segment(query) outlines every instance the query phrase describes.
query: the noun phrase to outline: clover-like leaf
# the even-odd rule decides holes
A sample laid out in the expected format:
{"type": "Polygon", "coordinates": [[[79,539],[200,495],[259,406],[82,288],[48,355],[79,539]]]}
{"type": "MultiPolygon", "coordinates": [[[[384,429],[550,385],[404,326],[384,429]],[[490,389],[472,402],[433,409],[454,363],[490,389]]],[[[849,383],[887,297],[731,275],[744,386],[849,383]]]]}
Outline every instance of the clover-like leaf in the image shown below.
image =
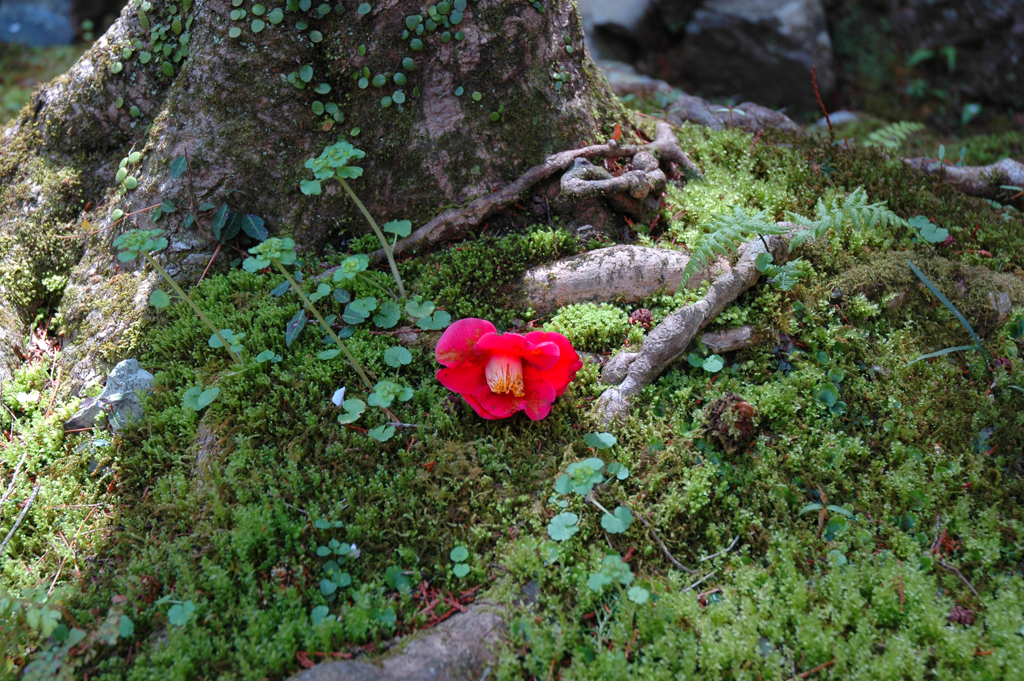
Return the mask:
{"type": "Polygon", "coordinates": [[[452,572],[457,578],[461,579],[467,576],[470,572],[470,568],[467,564],[463,563],[456,563],[452,568],[452,572]]]}
{"type": "Polygon", "coordinates": [[[377,299],[374,297],[368,297],[354,300],[347,304],[342,316],[342,319],[348,324],[359,324],[366,320],[377,307],[377,299]]]}
{"type": "Polygon", "coordinates": [[[425,330],[441,330],[447,327],[451,322],[451,316],[447,311],[439,310],[427,317],[418,319],[417,326],[425,330]]]}
{"type": "Polygon", "coordinates": [[[384,356],[384,362],[395,369],[403,365],[409,365],[412,361],[412,353],[407,349],[400,346],[396,346],[385,351],[384,356]]]}
{"type": "MultiPolygon", "coordinates": [[[[568,487],[577,494],[584,496],[590,492],[594,486],[605,481],[605,477],[600,472],[604,465],[602,460],[596,457],[571,464],[566,468],[566,475],[569,479],[568,487]]],[[[556,492],[558,489],[558,481],[556,481],[556,492]]]]}
{"type": "Polygon", "coordinates": [[[170,299],[166,292],[159,289],[154,289],[150,295],[149,302],[154,308],[161,309],[167,307],[170,303],[170,299]]]}
{"type": "Polygon", "coordinates": [[[702,366],[704,370],[711,373],[715,373],[721,370],[724,366],[724,360],[721,356],[714,354],[703,360],[702,366]]]}
{"type": "Polygon", "coordinates": [[[323,360],[329,360],[334,358],[340,354],[340,349],[336,348],[332,348],[318,353],[317,355],[318,359],[323,360]]]}
{"type": "MultiPolygon", "coordinates": [[[[329,607],[326,605],[318,605],[311,610],[310,615],[311,622],[314,627],[322,623],[327,617],[329,613],[329,607]]],[[[280,11],[279,9],[274,11],[280,11]]]]}
{"type": "Polygon", "coordinates": [[[180,627],[188,623],[192,616],[195,610],[195,605],[191,600],[187,600],[182,603],[173,605],[168,611],[167,615],[168,623],[173,626],[180,627]]]}
{"type": "Polygon", "coordinates": [[[430,316],[436,307],[432,301],[422,301],[411,300],[406,303],[405,308],[406,313],[415,318],[422,318],[430,316]]]}
{"type": "Polygon", "coordinates": [[[407,593],[411,591],[412,587],[412,582],[404,573],[403,569],[397,565],[392,565],[386,569],[384,577],[386,585],[393,590],[403,593],[407,593]]]}
{"type": "Polygon", "coordinates": [[[648,601],[651,593],[645,588],[638,586],[633,586],[628,589],[627,596],[631,601],[639,605],[642,605],[648,601]]]}
{"type": "Polygon", "coordinates": [[[394,426],[384,425],[370,429],[367,433],[370,437],[381,442],[384,442],[390,439],[395,434],[395,430],[394,426]]]}
{"type": "Polygon", "coordinates": [[[272,350],[264,350],[255,357],[256,362],[260,364],[270,361],[274,363],[280,362],[282,358],[272,350]]]}
{"type": "Polygon", "coordinates": [[[220,329],[220,337],[216,334],[212,334],[208,340],[208,345],[212,348],[220,348],[224,346],[221,340],[221,336],[230,344],[234,343],[237,340],[242,338],[246,335],[242,332],[236,336],[232,329],[220,329]]]}
{"type": "Polygon", "coordinates": [[[402,238],[408,237],[411,233],[412,225],[411,221],[407,220],[397,220],[393,221],[390,221],[382,225],[382,230],[386,233],[390,233],[402,238]]]}
{"type": "Polygon", "coordinates": [[[569,539],[579,531],[578,522],[580,517],[576,514],[571,512],[562,512],[552,518],[548,525],[547,530],[549,536],[552,540],[561,542],[569,539]]]}
{"type": "MultiPolygon", "coordinates": [[[[271,261],[267,259],[255,257],[247,257],[242,264],[243,269],[248,272],[253,273],[271,266],[271,261]]],[[[280,286],[275,289],[272,294],[279,296],[286,292],[290,284],[286,281],[280,286]],[[280,293],[276,292],[281,289],[280,293]]]]}
{"type": "Polygon", "coordinates": [[[366,408],[366,404],[362,401],[357,399],[349,399],[344,401],[341,405],[345,412],[337,417],[338,422],[343,425],[356,421],[366,408]]]}
{"type": "Polygon", "coordinates": [[[584,435],[584,441],[587,446],[601,450],[608,449],[614,446],[617,441],[614,435],[606,432],[597,432],[595,433],[588,433],[584,435]]]}
{"type": "Polygon", "coordinates": [[[373,316],[373,322],[377,327],[388,329],[392,328],[397,324],[401,317],[401,308],[395,301],[385,301],[380,304],[378,313],[373,316]]]}
{"type": "Polygon", "coordinates": [[[605,513],[601,520],[601,526],[607,531],[612,534],[620,534],[626,532],[633,520],[632,514],[629,509],[623,506],[618,506],[612,514],[605,513]]]}
{"type": "Polygon", "coordinates": [[[616,477],[619,480],[626,480],[629,476],[629,471],[627,467],[617,462],[612,462],[606,465],[605,471],[608,475],[616,477]]]}
{"type": "Polygon", "coordinates": [[[453,548],[450,552],[450,560],[455,563],[464,562],[468,559],[469,553],[467,548],[461,545],[453,548]]]}
{"type": "Polygon", "coordinates": [[[316,291],[308,295],[309,302],[315,302],[328,295],[333,291],[332,287],[325,283],[320,283],[316,291]]]}
{"type": "Polygon", "coordinates": [[[604,586],[611,584],[613,580],[605,574],[600,572],[596,573],[592,573],[588,578],[587,585],[590,590],[595,592],[599,592],[603,590],[604,586]]]}
{"type": "Polygon", "coordinates": [[[320,180],[306,180],[304,179],[300,181],[300,190],[304,195],[311,196],[318,196],[322,194],[322,189],[320,180]]]}

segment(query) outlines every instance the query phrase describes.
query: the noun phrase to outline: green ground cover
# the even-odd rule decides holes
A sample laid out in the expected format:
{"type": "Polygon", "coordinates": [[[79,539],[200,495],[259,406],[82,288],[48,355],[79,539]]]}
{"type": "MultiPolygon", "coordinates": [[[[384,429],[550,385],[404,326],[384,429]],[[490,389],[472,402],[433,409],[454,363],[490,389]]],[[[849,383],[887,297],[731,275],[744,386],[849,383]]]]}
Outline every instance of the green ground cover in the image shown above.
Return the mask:
{"type": "MultiPolygon", "coordinates": [[[[706,179],[669,186],[659,227],[636,230],[639,242],[674,248],[695,245],[709,222],[738,206],[780,220],[787,211],[812,216],[818,198],[843,198],[859,188],[905,219],[925,216],[953,240],[927,244],[905,228],[854,230],[849,224],[800,249],[805,275],[790,291],[762,281],[714,322],[717,330],[750,323],[765,340],[711,364],[680,361],[644,392],[629,420],[599,438],[592,402],[602,391],[596,364],[587,364],[545,420],[483,421],[437,382],[431,349],[414,344],[411,363],[395,368],[381,360],[393,336],[358,329],[345,343],[368,371],[415,387],[413,398],[394,409],[412,427],[381,444],[362,432],[385,421],[376,413],[355,428],[339,423],[331,397],[338,388],[358,389],[355,374],[340,360],[320,360],[322,334],[311,328],[289,347],[283,329],[301,307],[294,295],[271,296],[283,277],[236,270],[208,277],[190,293],[217,325],[246,332],[242,365],[208,344],[209,330],[182,304],[155,312],[137,344],[137,358],[155,377],[143,420],[120,431],[62,432],[78,400],[56,397],[50,362],[28,363],[0,396],[0,456],[6,480],[24,458],[12,501],[38,494],[0,561],[3,674],[12,678],[31,662],[29,678],[282,679],[299,670],[298,652],[379,653],[395,637],[428,624],[448,606],[425,607],[418,585],[456,595],[474,590],[507,605],[510,636],[494,675],[501,679],[780,679],[821,667],[815,679],[1003,679],[1024,666],[1024,520],[1021,516],[1024,360],[1020,357],[1024,295],[1024,221],[1017,207],[966,198],[873,149],[843,148],[819,140],[683,126],[678,135],[706,179]],[[558,481],[571,465],[593,458],[611,465],[590,497],[607,508],[628,507],[632,521],[609,525],[596,506],[558,481]],[[908,364],[922,354],[972,342],[966,330],[911,271],[908,258],[945,294],[981,336],[992,365],[975,351],[908,364]],[[183,404],[189,388],[218,386],[218,399],[199,411],[183,404]],[[714,416],[733,394],[752,408],[745,421],[714,416]],[[1005,289],[1017,306],[1001,320],[988,298],[1005,289]],[[658,542],[699,575],[676,570],[658,542]],[[274,350],[281,362],[256,362],[261,350],[274,350]],[[552,523],[570,512],[577,523],[552,523]]],[[[655,324],[701,292],[659,296],[638,305],[574,306],[542,320],[523,307],[516,284],[526,267],[590,248],[557,223],[475,240],[398,264],[407,285],[453,316],[490,318],[502,331],[528,319],[565,333],[587,351],[606,355],[643,339],[623,318],[637,306],[650,309],[655,324]]],[[[308,275],[348,255],[326,255],[303,263],[308,275]]],[[[18,513],[9,502],[0,518],[0,535],[6,536],[18,513]]],[[[329,295],[318,303],[323,313],[341,315],[344,307],[329,295]]],[[[353,284],[352,298],[373,294],[374,281],[353,284]]]]}

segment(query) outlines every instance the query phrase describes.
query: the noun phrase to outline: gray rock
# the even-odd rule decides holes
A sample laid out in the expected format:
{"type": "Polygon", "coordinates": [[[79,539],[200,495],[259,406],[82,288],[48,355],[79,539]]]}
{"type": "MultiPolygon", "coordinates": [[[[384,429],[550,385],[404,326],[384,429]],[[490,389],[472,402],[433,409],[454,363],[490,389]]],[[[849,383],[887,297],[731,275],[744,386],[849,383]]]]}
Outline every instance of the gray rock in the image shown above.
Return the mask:
{"type": "Polygon", "coordinates": [[[85,399],[73,417],[65,423],[65,430],[73,430],[93,427],[100,412],[106,412],[114,430],[118,430],[131,421],[141,419],[143,415],[143,409],[139,396],[140,392],[148,391],[151,387],[153,375],[143,369],[135,359],[127,359],[116,365],[114,369],[107,378],[104,389],[98,397],[85,399]]]}
{"type": "Polygon", "coordinates": [[[72,9],[70,0],[5,0],[0,6],[0,41],[31,46],[63,45],[72,43],[75,35],[75,26],[72,19],[72,9]]]}
{"type": "Polygon", "coordinates": [[[662,80],[638,73],[635,67],[628,63],[611,60],[598,59],[594,61],[600,67],[616,95],[621,96],[632,94],[638,96],[649,96],[657,92],[669,93],[673,90],[672,86],[662,80]]]}
{"type": "Polygon", "coordinates": [[[817,128],[827,129],[829,120],[835,126],[843,125],[857,122],[861,117],[857,112],[846,110],[839,110],[834,112],[830,112],[827,119],[824,115],[812,125],[817,128]]]}
{"type": "Polygon", "coordinates": [[[836,83],[831,40],[828,34],[824,10],[820,0],[706,0],[686,25],[682,45],[669,51],[667,81],[689,83],[705,95],[742,96],[771,107],[790,106],[817,108],[811,84],[810,69],[817,66],[817,82],[823,98],[833,91],[836,83]]]}
{"type": "Polygon", "coordinates": [[[457,614],[433,628],[411,636],[397,650],[372,662],[358,661],[340,661],[323,663],[293,676],[289,681],[477,681],[484,676],[492,677],[496,656],[492,649],[504,638],[505,626],[498,606],[485,602],[470,604],[465,613],[457,614]]]}
{"type": "Polygon", "coordinates": [[[631,60],[643,42],[649,24],[653,23],[653,0],[578,0],[577,4],[583,24],[586,44],[592,56],[606,59],[631,60]]]}

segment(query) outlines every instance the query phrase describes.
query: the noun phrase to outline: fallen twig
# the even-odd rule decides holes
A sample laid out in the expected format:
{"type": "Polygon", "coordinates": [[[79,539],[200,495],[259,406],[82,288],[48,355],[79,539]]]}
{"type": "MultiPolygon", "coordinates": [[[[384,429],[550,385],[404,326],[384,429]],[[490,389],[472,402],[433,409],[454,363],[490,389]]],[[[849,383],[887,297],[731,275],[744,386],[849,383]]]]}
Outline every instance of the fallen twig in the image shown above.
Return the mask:
{"type": "Polygon", "coordinates": [[[941,560],[936,561],[943,568],[956,574],[972,592],[976,597],[980,598],[979,594],[973,586],[960,571],[959,569],[941,560]]]}
{"type": "Polygon", "coordinates": [[[15,522],[13,526],[3,541],[0,545],[0,556],[2,556],[7,545],[12,538],[22,522],[29,509],[33,503],[37,495],[41,485],[37,483],[32,493],[24,505],[21,512],[15,522]]]}
{"type": "Polygon", "coordinates": [[[709,573],[693,584],[683,590],[683,593],[687,592],[694,589],[702,583],[709,579],[717,573],[717,570],[716,570],[709,573]]]}
{"type": "Polygon", "coordinates": [[[634,509],[630,509],[632,513],[638,517],[647,529],[651,532],[653,536],[665,555],[674,567],[691,575],[697,575],[701,573],[687,567],[680,562],[673,556],[645,516],[634,509]]]}
{"type": "Polygon", "coordinates": [[[838,659],[834,658],[832,660],[817,666],[806,672],[794,676],[789,679],[789,681],[795,681],[798,679],[805,679],[814,674],[827,668],[835,663],[838,659]]]}
{"type": "Polygon", "coordinates": [[[22,466],[24,463],[28,455],[28,449],[23,454],[15,468],[13,475],[6,491],[0,499],[0,515],[2,515],[2,505],[5,503],[12,493],[22,466]]]}
{"type": "Polygon", "coordinates": [[[739,538],[738,534],[732,541],[729,546],[725,549],[714,554],[701,558],[700,562],[706,561],[728,553],[733,549],[739,538]]]}

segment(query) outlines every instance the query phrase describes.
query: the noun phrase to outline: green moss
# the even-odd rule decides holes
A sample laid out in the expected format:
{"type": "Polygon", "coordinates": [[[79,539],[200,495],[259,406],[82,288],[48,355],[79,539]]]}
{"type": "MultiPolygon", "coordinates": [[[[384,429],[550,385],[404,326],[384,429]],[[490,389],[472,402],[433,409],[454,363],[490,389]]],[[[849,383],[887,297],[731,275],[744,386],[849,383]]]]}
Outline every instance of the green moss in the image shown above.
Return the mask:
{"type": "Polygon", "coordinates": [[[524,234],[513,234],[500,239],[486,237],[460,244],[438,254],[424,258],[423,263],[411,270],[419,275],[418,291],[451,313],[453,318],[472,317],[488,319],[503,329],[511,326],[517,318],[524,322],[533,313],[527,309],[522,309],[516,295],[520,291],[522,276],[528,267],[577,252],[579,248],[574,237],[566,230],[547,228],[532,228],[524,234]]]}
{"type": "Polygon", "coordinates": [[[577,349],[592,352],[602,352],[618,347],[630,330],[629,317],[622,309],[606,303],[598,304],[584,303],[565,306],[560,309],[544,327],[544,330],[558,332],[565,336],[577,349]]]}

